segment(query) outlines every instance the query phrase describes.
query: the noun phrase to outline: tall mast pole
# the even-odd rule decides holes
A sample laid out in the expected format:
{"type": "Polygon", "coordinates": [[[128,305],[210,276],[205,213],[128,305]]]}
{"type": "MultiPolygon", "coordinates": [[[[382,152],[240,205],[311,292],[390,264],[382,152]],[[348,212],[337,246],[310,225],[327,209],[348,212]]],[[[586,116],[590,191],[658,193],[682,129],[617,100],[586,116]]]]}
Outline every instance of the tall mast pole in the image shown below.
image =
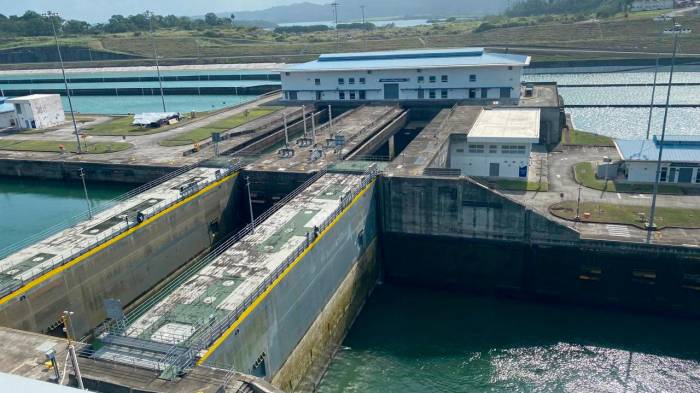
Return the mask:
{"type": "Polygon", "coordinates": [[[164,93],[162,84],[162,80],[160,71],[159,66],[158,56],[156,43],[154,38],[153,27],[152,20],[153,22],[154,13],[147,10],[145,13],[149,20],[149,31],[153,49],[155,65],[156,65],[157,74],[162,104],[163,112],[166,112],[166,106],[164,98],[164,93]]]}

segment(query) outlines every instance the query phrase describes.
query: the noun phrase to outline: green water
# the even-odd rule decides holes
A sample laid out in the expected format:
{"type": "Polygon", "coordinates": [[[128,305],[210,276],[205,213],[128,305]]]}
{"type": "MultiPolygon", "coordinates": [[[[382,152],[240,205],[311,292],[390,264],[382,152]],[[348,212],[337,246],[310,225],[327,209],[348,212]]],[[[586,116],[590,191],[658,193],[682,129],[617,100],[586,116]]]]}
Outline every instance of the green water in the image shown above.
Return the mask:
{"type": "MultiPolygon", "coordinates": [[[[81,182],[68,182],[24,179],[0,177],[0,250],[10,245],[23,240],[28,236],[46,229],[82,212],[86,211],[87,207],[81,182]]],[[[128,191],[137,186],[115,184],[95,183],[88,181],[88,190],[93,206],[97,206],[102,203],[128,191]]]]}
{"type": "Polygon", "coordinates": [[[376,289],[355,323],[317,390],[321,393],[359,392],[700,392],[700,321],[677,319],[565,305],[557,305],[481,297],[388,285],[376,289]]]}

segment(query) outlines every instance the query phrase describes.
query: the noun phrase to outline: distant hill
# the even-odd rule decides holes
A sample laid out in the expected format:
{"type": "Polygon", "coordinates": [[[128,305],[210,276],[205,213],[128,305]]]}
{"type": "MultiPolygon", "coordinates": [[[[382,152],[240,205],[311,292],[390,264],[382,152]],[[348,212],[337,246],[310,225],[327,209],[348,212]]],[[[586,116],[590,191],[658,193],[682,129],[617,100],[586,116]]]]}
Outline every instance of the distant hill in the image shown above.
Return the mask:
{"type": "MultiPolygon", "coordinates": [[[[429,18],[459,16],[481,16],[502,13],[508,7],[509,0],[384,0],[371,2],[366,0],[341,0],[338,9],[340,21],[347,22],[361,19],[362,15],[360,6],[365,5],[366,18],[413,17],[424,17],[429,18]]],[[[324,5],[302,2],[293,5],[272,7],[263,10],[234,12],[237,20],[263,20],[275,23],[326,21],[333,19],[332,9],[329,4],[324,5]]]]}
{"type": "Polygon", "coordinates": [[[514,4],[506,13],[510,16],[524,16],[554,14],[585,14],[596,13],[602,16],[609,16],[626,9],[632,2],[632,0],[524,0],[514,4]]]}

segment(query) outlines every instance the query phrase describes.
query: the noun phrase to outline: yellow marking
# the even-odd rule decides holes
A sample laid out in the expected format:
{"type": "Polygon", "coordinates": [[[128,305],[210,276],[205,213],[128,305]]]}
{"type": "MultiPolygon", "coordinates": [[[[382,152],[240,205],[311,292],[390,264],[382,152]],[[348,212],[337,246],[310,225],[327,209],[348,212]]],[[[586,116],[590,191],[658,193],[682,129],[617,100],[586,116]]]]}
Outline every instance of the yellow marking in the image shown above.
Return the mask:
{"type": "Polygon", "coordinates": [[[174,210],[202,195],[206,193],[215,187],[238,176],[237,172],[211,184],[192,195],[160,212],[122,233],[65,264],[45,273],[39,277],[29,282],[14,292],[5,296],[0,299],[0,305],[7,303],[10,300],[27,292],[47,280],[105,249],[138,230],[148,225],[174,210]]]}
{"type": "Polygon", "coordinates": [[[197,365],[202,365],[207,359],[228,337],[255,309],[271,292],[305,256],[317,243],[345,214],[366,192],[375,181],[373,179],[351,202],[314,240],[271,284],[259,297],[255,299],[247,309],[243,311],[241,315],[207,350],[201,358],[197,361],[197,365]]]}

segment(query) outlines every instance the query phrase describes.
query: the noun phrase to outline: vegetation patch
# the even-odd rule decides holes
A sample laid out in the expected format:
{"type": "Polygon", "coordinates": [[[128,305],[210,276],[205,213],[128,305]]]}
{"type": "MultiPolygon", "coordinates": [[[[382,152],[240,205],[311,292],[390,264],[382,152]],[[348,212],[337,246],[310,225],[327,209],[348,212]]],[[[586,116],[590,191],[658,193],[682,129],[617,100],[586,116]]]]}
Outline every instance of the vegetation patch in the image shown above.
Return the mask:
{"type": "Polygon", "coordinates": [[[570,132],[570,142],[566,145],[577,146],[599,146],[612,147],[614,146],[613,139],[609,137],[597,134],[573,129],[570,132]]]}
{"type": "Polygon", "coordinates": [[[159,144],[166,147],[189,145],[202,141],[211,137],[212,133],[226,131],[281,109],[278,107],[260,107],[252,110],[225,118],[203,127],[192,130],[178,135],[171,138],[160,141],[159,144]]]}
{"type": "MultiPolygon", "coordinates": [[[[602,191],[610,192],[631,193],[653,193],[653,184],[634,184],[618,182],[611,180],[606,181],[596,177],[594,168],[592,162],[582,162],[574,165],[574,174],[576,182],[586,187],[602,191]]],[[[658,190],[659,194],[681,195],[685,193],[682,187],[676,185],[660,184],[658,190]]]]}
{"type": "MultiPolygon", "coordinates": [[[[649,206],[643,206],[588,202],[581,202],[579,210],[580,214],[580,221],[585,222],[632,225],[645,230],[648,219],[649,206]]],[[[700,209],[658,207],[656,211],[655,223],[658,228],[673,227],[695,229],[700,227],[700,209]]],[[[577,201],[565,201],[549,206],[550,213],[558,217],[568,220],[576,220],[577,201]]]]}
{"type": "MultiPolygon", "coordinates": [[[[46,140],[20,140],[2,139],[0,142],[0,150],[13,151],[53,152],[68,152],[77,153],[78,150],[76,142],[46,140]]],[[[131,143],[115,142],[101,142],[89,143],[88,141],[87,145],[81,144],[83,149],[83,153],[92,154],[99,154],[123,151],[133,147],[131,143]]]]}

